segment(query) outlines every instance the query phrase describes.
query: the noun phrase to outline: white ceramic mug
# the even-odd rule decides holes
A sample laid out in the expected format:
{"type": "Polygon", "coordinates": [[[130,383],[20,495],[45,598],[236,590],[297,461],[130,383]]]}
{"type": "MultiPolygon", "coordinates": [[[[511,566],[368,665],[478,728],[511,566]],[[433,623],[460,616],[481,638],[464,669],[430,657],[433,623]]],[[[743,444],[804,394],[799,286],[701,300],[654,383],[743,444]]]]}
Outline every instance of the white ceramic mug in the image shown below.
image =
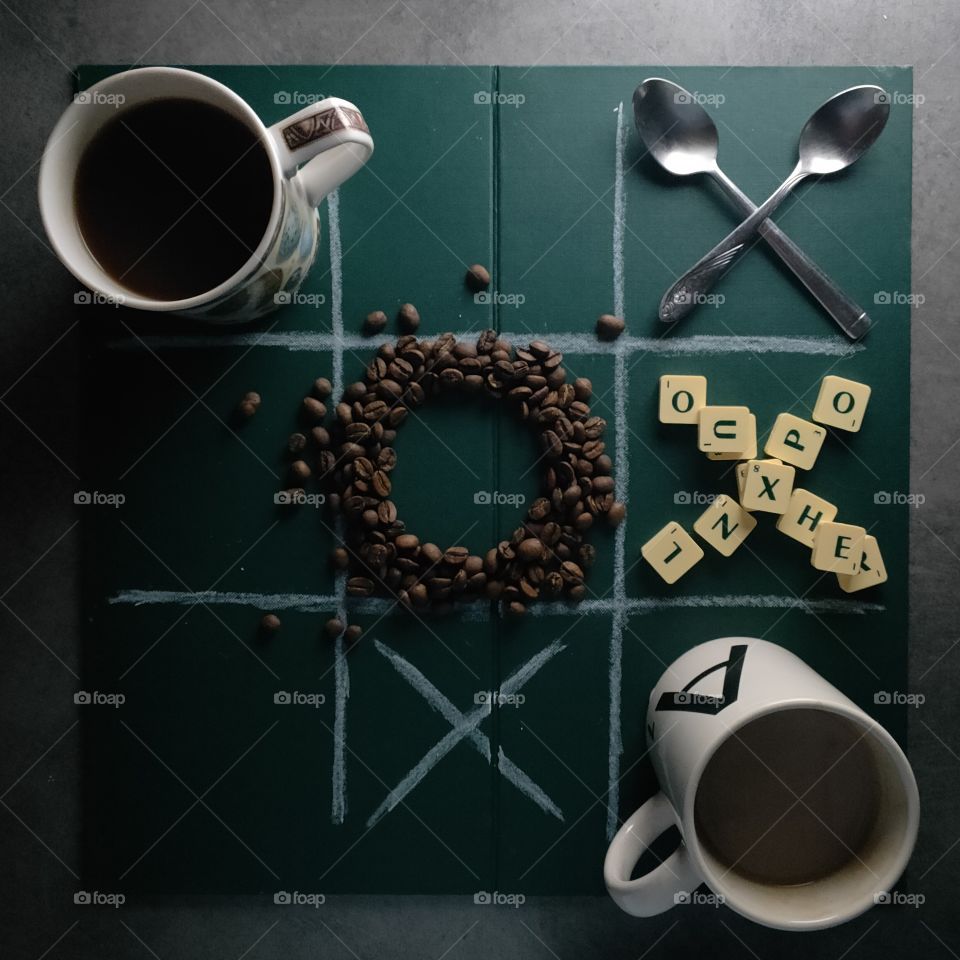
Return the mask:
{"type": "MultiPolygon", "coordinates": [[[[626,821],[610,844],[603,869],[607,890],[621,908],[635,916],[651,916],[695,898],[694,891],[704,881],[712,892],[712,899],[763,925],[786,930],[820,929],[846,921],[884,899],[905,869],[916,839],[920,804],[915,780],[907,758],[887,731],[797,657],[773,643],[751,638],[722,638],[698,645],[669,666],[651,694],[647,716],[647,736],[650,755],[661,789],[626,821]],[[787,723],[800,735],[774,746],[783,751],[782,764],[802,754],[804,725],[813,723],[849,738],[850,746],[814,775],[817,783],[856,754],[869,774],[849,783],[859,796],[869,797],[872,814],[862,839],[845,864],[809,882],[778,883],[748,875],[720,856],[704,835],[711,818],[710,800],[722,795],[708,765],[726,743],[752,766],[747,728],[759,722],[773,731],[787,723]],[[645,875],[630,879],[639,858],[655,839],[671,826],[678,826],[683,842],[670,856],[645,875]]],[[[719,781],[749,816],[752,797],[745,793],[752,781],[747,775],[719,781]]],[[[752,844],[774,843],[760,835],[752,844]]],[[[741,822],[737,825],[749,834],[752,824],[741,822]]]]}
{"type": "Polygon", "coordinates": [[[41,214],[48,237],[59,258],[80,282],[110,301],[145,310],[173,312],[216,322],[235,322],[254,319],[288,300],[300,285],[316,254],[320,226],[316,209],[321,200],[361,168],[372,154],[374,144],[361,113],[351,102],[331,97],[310,105],[267,128],[250,106],[228,87],[200,73],[177,68],[146,67],[115,74],[77,94],[52,131],[40,164],[39,197],[41,214]],[[123,111],[158,98],[180,98],[200,101],[225,111],[248,126],[265,149],[272,173],[273,193],[269,221],[258,245],[242,268],[210,290],[182,300],[157,300],[128,290],[101,267],[85,245],[75,211],[74,184],[78,164],[86,146],[105,123],[123,111]]]}

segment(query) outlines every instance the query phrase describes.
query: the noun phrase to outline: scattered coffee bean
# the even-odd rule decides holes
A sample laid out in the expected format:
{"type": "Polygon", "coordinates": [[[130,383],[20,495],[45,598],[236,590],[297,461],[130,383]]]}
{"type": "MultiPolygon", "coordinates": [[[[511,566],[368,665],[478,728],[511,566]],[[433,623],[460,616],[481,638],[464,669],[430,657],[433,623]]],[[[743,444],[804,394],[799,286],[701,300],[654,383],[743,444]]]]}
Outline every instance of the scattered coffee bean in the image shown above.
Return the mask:
{"type": "Polygon", "coordinates": [[[331,558],[335,569],[344,570],[348,568],[350,560],[348,552],[344,547],[336,547],[332,552],[331,558]]]}
{"type": "Polygon", "coordinates": [[[577,378],[573,384],[576,400],[587,403],[591,400],[593,389],[592,382],[587,378],[577,378]]]}
{"type": "Polygon", "coordinates": [[[420,324],[420,317],[419,313],[414,305],[409,303],[404,303],[401,307],[398,313],[398,320],[401,331],[409,334],[415,332],[418,328],[420,324]]]}
{"type": "Polygon", "coordinates": [[[364,327],[365,332],[370,335],[381,333],[386,328],[388,317],[381,309],[370,313],[366,317],[364,327]]]}
{"type": "Polygon", "coordinates": [[[243,417],[247,419],[251,418],[257,413],[257,406],[249,401],[241,401],[238,406],[238,413],[243,417]]]}
{"type": "Polygon", "coordinates": [[[355,643],[361,636],[363,631],[360,626],[354,624],[347,627],[344,633],[345,640],[349,643],[355,643]]]}
{"type": "Polygon", "coordinates": [[[335,639],[343,633],[344,627],[342,621],[336,618],[330,618],[325,625],[325,634],[331,639],[335,639]]]}
{"type": "Polygon", "coordinates": [[[610,526],[615,527],[623,520],[626,514],[626,505],[619,501],[613,503],[607,512],[607,519],[610,526]]]}
{"type": "Polygon", "coordinates": [[[291,479],[297,482],[304,482],[312,475],[312,471],[308,464],[303,460],[298,460],[291,463],[290,472],[291,479]]]}
{"type": "Polygon", "coordinates": [[[331,396],[332,392],[332,385],[329,379],[321,377],[314,381],[313,389],[316,396],[321,400],[325,400],[331,396]]]}
{"type": "Polygon", "coordinates": [[[305,435],[295,431],[288,439],[287,447],[290,453],[295,454],[302,452],[307,447],[307,439],[305,435]]]}
{"type": "Polygon", "coordinates": [[[323,420],[327,412],[325,404],[313,397],[304,397],[303,404],[303,408],[308,417],[318,421],[323,420]]]}
{"type": "Polygon", "coordinates": [[[267,633],[276,633],[281,627],[281,622],[279,617],[271,613],[263,616],[260,622],[261,629],[267,633]]]}
{"type": "Polygon", "coordinates": [[[596,331],[599,338],[606,341],[614,340],[622,334],[625,328],[625,323],[622,318],[609,314],[603,314],[598,319],[596,326],[596,331]]]}
{"type": "Polygon", "coordinates": [[[466,285],[474,292],[478,292],[488,289],[491,279],[489,271],[482,264],[474,264],[468,268],[465,278],[466,285]]]}

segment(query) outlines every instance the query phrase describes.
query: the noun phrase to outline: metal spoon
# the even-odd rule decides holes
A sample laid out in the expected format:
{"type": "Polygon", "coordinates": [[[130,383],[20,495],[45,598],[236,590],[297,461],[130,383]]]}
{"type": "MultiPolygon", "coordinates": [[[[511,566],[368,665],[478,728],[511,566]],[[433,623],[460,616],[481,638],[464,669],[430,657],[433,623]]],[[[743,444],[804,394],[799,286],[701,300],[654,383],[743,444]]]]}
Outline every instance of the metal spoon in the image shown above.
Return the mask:
{"type": "Polygon", "coordinates": [[[872,145],[883,130],[889,114],[889,96],[875,85],[862,85],[840,92],[826,101],[807,121],[800,136],[797,166],[769,198],[669,288],[661,300],[659,314],[661,321],[672,322],[686,316],[703,298],[712,285],[738,258],[761,223],[771,215],[796,185],[809,176],[835,173],[851,165],[872,145]]]}
{"type": "MultiPolygon", "coordinates": [[[[751,215],[757,207],[717,165],[718,131],[710,116],[689,92],[674,82],[660,78],[648,78],[637,87],[633,97],[634,117],[638,132],[648,151],[663,168],[677,176],[704,174],[711,176],[726,193],[743,216],[751,215]]],[[[850,338],[856,341],[868,331],[871,321],[866,312],[853,300],[771,220],[760,222],[758,232],[850,338]]]]}

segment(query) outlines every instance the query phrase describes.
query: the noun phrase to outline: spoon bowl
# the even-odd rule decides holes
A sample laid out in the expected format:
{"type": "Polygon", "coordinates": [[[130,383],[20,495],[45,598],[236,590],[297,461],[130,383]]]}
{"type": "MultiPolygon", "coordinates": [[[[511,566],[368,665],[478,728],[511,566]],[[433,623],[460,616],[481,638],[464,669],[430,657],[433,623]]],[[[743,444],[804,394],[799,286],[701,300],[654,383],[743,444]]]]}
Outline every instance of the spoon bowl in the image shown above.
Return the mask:
{"type": "Polygon", "coordinates": [[[648,151],[659,164],[670,173],[680,176],[711,172],[715,169],[718,150],[718,133],[715,125],[707,112],[688,91],[671,81],[660,78],[649,78],[637,87],[633,96],[634,117],[637,130],[648,151]]]}
{"type": "Polygon", "coordinates": [[[842,91],[823,103],[808,120],[801,133],[798,150],[801,170],[804,175],[823,175],[837,172],[851,165],[871,147],[883,130],[889,116],[890,99],[883,89],[874,85],[861,85],[842,91]]]}

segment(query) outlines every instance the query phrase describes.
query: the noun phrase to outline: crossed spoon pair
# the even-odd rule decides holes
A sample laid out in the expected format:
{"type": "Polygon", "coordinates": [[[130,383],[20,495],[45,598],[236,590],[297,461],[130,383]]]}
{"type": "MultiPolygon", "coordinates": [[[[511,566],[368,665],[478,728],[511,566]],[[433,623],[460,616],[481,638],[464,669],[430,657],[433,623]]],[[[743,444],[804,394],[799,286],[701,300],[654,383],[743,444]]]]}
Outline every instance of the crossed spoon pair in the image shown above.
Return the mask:
{"type": "Polygon", "coordinates": [[[704,173],[714,178],[746,219],[678,279],[665,293],[658,308],[661,321],[674,322],[691,312],[717,280],[736,262],[755,233],[759,233],[851,339],[858,340],[870,327],[869,316],[769,218],[797,184],[807,176],[837,173],[852,164],[869,149],[883,130],[889,115],[890,97],[877,85],[854,86],[829,98],[809,117],[800,135],[797,166],[771,196],[758,207],[725,175],[717,164],[718,132],[711,118],[691,94],[671,81],[652,77],[639,85],[633,96],[635,121],[639,133],[650,154],[669,172],[681,176],[704,173]]]}

